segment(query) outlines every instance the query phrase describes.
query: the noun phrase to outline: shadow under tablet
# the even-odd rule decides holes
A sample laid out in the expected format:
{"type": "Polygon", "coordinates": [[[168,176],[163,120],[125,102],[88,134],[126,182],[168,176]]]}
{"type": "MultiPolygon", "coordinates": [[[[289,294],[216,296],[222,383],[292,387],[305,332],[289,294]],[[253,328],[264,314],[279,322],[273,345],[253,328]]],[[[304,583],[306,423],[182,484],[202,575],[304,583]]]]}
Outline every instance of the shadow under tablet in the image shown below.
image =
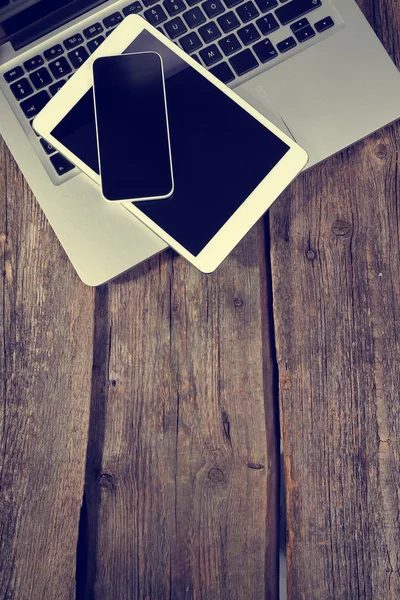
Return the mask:
{"type": "MultiPolygon", "coordinates": [[[[149,51],[157,51],[163,57],[175,190],[169,199],[137,202],[136,206],[193,255],[197,256],[223,225],[288,151],[289,147],[258,121],[147,31],[142,31],[126,50],[126,53],[149,51]]],[[[90,89],[51,133],[57,139],[96,172],[99,173],[93,95],[90,89]]],[[[142,115],[143,119],[152,119],[150,115],[142,115]]]]}

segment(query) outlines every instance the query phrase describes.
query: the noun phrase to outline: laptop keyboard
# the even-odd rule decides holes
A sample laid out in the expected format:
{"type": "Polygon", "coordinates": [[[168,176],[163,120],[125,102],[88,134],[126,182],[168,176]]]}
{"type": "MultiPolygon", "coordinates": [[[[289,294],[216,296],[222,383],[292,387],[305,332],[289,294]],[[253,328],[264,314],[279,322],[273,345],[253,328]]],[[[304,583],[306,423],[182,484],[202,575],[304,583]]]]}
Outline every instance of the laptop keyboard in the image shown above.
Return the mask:
{"type": "MultiPolygon", "coordinates": [[[[83,28],[63,40],[56,36],[57,41],[39,54],[34,54],[2,75],[19,107],[19,111],[31,124],[33,119],[66,82],[69,77],[79,68],[123,19],[130,14],[139,14],[178,45],[223,82],[233,87],[241,83],[248,75],[257,74],[308,46],[308,41],[334,28],[338,21],[337,14],[330,3],[324,0],[136,0],[128,3],[118,3],[119,11],[110,6],[109,14],[88,24],[85,18],[83,28]]],[[[48,171],[57,177],[55,183],[62,183],[67,173],[79,172],[74,166],[42,138],[35,136],[33,143],[48,171]]]]}

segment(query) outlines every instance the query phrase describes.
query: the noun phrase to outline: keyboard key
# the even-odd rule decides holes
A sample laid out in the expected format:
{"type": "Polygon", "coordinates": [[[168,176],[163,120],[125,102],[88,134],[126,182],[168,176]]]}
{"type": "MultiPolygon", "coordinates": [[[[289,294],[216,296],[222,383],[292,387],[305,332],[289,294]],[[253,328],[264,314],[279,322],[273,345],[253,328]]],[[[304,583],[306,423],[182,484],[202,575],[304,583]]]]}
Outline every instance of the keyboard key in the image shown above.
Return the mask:
{"type": "Polygon", "coordinates": [[[28,80],[24,78],[12,84],[10,88],[13,94],[18,101],[24,98],[33,93],[33,89],[28,80]]]}
{"type": "Polygon", "coordinates": [[[4,74],[4,77],[7,83],[10,83],[23,76],[24,72],[22,68],[23,67],[18,66],[13,69],[9,71],[4,74]]]}
{"type": "Polygon", "coordinates": [[[186,22],[189,26],[191,28],[195,28],[196,26],[200,25],[206,21],[206,18],[204,14],[199,7],[195,7],[195,8],[189,10],[182,15],[186,22]]]}
{"type": "Polygon", "coordinates": [[[79,34],[76,34],[66,39],[63,43],[66,50],[70,50],[79,45],[83,43],[84,41],[83,37],[79,34]]]}
{"type": "Polygon", "coordinates": [[[44,90],[40,91],[40,92],[26,100],[23,101],[20,106],[24,113],[26,117],[30,119],[36,116],[44,107],[50,99],[49,94],[44,90]]]}
{"type": "Polygon", "coordinates": [[[103,22],[104,27],[108,29],[115,26],[123,20],[121,13],[117,12],[115,12],[104,19],[103,22]]]}
{"type": "Polygon", "coordinates": [[[74,168],[74,165],[69,162],[65,157],[58,153],[50,157],[50,160],[53,165],[54,168],[58,175],[62,176],[63,175],[74,168]]]}
{"type": "Polygon", "coordinates": [[[142,0],[144,5],[147,7],[151,6],[159,1],[157,0],[142,0]]]}
{"type": "Polygon", "coordinates": [[[66,81],[67,80],[59,80],[54,84],[49,87],[49,91],[51,95],[52,96],[53,96],[65,85],[66,81]]]}
{"type": "Polygon", "coordinates": [[[150,8],[143,13],[148,22],[154,26],[156,26],[161,23],[167,20],[167,15],[161,6],[162,5],[157,5],[151,8],[150,8]]]}
{"type": "Polygon", "coordinates": [[[291,29],[294,33],[304,27],[309,25],[309,22],[307,18],[304,18],[294,23],[290,26],[291,29]]]}
{"type": "Polygon", "coordinates": [[[63,54],[64,50],[60,44],[58,44],[54,46],[45,51],[44,52],[44,56],[46,60],[51,60],[62,54],[63,54]]]}
{"type": "Polygon", "coordinates": [[[90,53],[93,53],[101,44],[105,39],[104,36],[99,36],[96,38],[87,43],[87,48],[89,49],[90,53]]]}
{"type": "Polygon", "coordinates": [[[276,9],[275,14],[283,26],[299,18],[317,8],[322,5],[321,0],[293,0],[276,9]]]}
{"type": "Polygon", "coordinates": [[[248,45],[253,42],[261,38],[260,34],[256,28],[251,22],[250,24],[243,28],[238,30],[237,33],[240,39],[244,45],[248,45]]]}
{"type": "Polygon", "coordinates": [[[250,21],[256,17],[259,16],[259,12],[256,7],[252,1],[249,1],[244,4],[240,6],[236,9],[236,11],[243,23],[250,21]]]}
{"type": "Polygon", "coordinates": [[[187,53],[191,53],[199,48],[203,45],[201,41],[196,32],[192,32],[179,39],[181,46],[187,53]]]}
{"type": "Polygon", "coordinates": [[[222,59],[222,55],[221,53],[215,44],[212,44],[212,45],[200,51],[199,53],[206,66],[210,66],[222,59]]]}
{"type": "Polygon", "coordinates": [[[219,41],[219,45],[226,57],[232,54],[241,48],[241,45],[235,34],[232,34],[219,41]]]}
{"type": "Polygon", "coordinates": [[[277,0],[256,0],[256,3],[259,9],[262,13],[265,13],[274,8],[279,5],[278,4],[277,0]]]}
{"type": "Polygon", "coordinates": [[[240,22],[232,10],[217,19],[219,25],[224,33],[228,33],[236,28],[240,26],[240,22]]]}
{"type": "Polygon", "coordinates": [[[193,6],[202,0],[186,0],[187,5],[189,6],[193,6]]]}
{"type": "Polygon", "coordinates": [[[72,72],[72,69],[65,57],[61,57],[61,58],[48,64],[49,68],[54,77],[57,79],[65,76],[72,72]]]}
{"type": "Polygon", "coordinates": [[[164,26],[168,34],[171,39],[175,39],[183,34],[187,32],[187,28],[180,17],[177,17],[172,20],[168,22],[164,26]]]}
{"type": "Polygon", "coordinates": [[[324,31],[334,26],[334,22],[332,18],[329,16],[317,22],[314,26],[317,31],[319,33],[324,31]]]}
{"type": "Polygon", "coordinates": [[[102,25],[98,22],[93,25],[83,30],[83,33],[86,39],[91,39],[101,33],[102,33],[103,29],[102,25]]]}
{"type": "Polygon", "coordinates": [[[205,43],[209,43],[222,36],[221,32],[215,22],[211,22],[199,28],[198,32],[201,36],[203,39],[205,43]]]}
{"type": "Polygon", "coordinates": [[[89,57],[89,55],[87,51],[84,46],[82,46],[68,53],[68,57],[74,68],[79,68],[89,57]]]}
{"type": "Polygon", "coordinates": [[[125,17],[131,14],[135,14],[139,13],[142,9],[143,8],[140,2],[136,1],[131,4],[124,8],[123,9],[122,11],[125,17]]]}
{"type": "Polygon", "coordinates": [[[226,84],[234,80],[235,76],[229,66],[224,62],[223,62],[211,68],[210,72],[214,75],[221,81],[226,84]]]}
{"type": "Polygon", "coordinates": [[[260,28],[261,32],[263,35],[267,35],[278,29],[280,27],[277,21],[273,15],[274,14],[269,14],[262,17],[256,21],[257,26],[260,28]]]}
{"type": "Polygon", "coordinates": [[[237,5],[238,4],[239,4],[244,0],[224,0],[227,7],[230,8],[231,8],[237,5]]]}
{"type": "Polygon", "coordinates": [[[185,10],[186,6],[183,0],[164,0],[163,5],[164,7],[167,11],[170,16],[174,16],[179,13],[185,10]]]}
{"type": "Polygon", "coordinates": [[[30,79],[32,83],[35,87],[38,90],[50,84],[53,80],[50,74],[46,68],[42,67],[30,75],[30,79]]]}
{"type": "Polygon", "coordinates": [[[264,39],[263,41],[259,42],[253,46],[253,49],[259,59],[263,64],[277,57],[278,53],[269,39],[264,39]]]}
{"type": "Polygon", "coordinates": [[[309,25],[305,27],[296,32],[295,35],[298,41],[302,43],[315,36],[315,32],[311,26],[312,25],[309,25]]]}
{"type": "Polygon", "coordinates": [[[203,9],[206,13],[208,17],[212,19],[213,18],[218,15],[222,13],[225,9],[220,0],[208,0],[205,2],[203,2],[202,7],[203,9]]]}
{"type": "Polygon", "coordinates": [[[297,45],[295,40],[293,37],[289,37],[284,40],[278,43],[277,46],[279,52],[283,53],[293,48],[297,45]]]}
{"type": "Polygon", "coordinates": [[[41,137],[40,142],[44,150],[48,155],[51,154],[57,150],[48,142],[43,138],[42,139],[41,137]]]}
{"type": "Polygon", "coordinates": [[[237,75],[240,76],[250,71],[258,66],[258,62],[253,54],[250,49],[246,49],[229,59],[229,61],[237,75]]]}
{"type": "Polygon", "coordinates": [[[23,65],[27,71],[31,71],[44,64],[44,62],[43,58],[39,55],[36,56],[23,63],[23,65]]]}
{"type": "Polygon", "coordinates": [[[196,54],[193,54],[191,57],[195,60],[200,64],[201,64],[201,62],[199,58],[196,54]]]}

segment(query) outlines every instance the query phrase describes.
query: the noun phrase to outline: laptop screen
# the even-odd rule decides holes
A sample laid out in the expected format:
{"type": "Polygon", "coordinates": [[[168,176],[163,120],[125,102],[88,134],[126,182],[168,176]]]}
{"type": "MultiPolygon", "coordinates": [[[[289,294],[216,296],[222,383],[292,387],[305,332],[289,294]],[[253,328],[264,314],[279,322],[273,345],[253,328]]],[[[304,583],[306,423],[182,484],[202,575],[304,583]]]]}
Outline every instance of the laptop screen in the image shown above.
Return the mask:
{"type": "Polygon", "coordinates": [[[0,0],[0,45],[7,41],[11,42],[15,49],[19,49],[64,24],[70,20],[101,4],[107,0],[0,0]]]}

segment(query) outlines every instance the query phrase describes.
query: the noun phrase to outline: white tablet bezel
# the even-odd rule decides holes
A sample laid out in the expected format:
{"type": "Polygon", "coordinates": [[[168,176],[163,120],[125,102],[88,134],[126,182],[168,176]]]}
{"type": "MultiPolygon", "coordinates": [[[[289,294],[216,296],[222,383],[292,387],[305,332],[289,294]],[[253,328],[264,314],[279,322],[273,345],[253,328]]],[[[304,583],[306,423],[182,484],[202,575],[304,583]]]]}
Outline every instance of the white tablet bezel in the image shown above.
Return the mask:
{"type": "Polygon", "coordinates": [[[127,209],[160,237],[201,271],[210,273],[217,267],[244,236],[307,163],[308,157],[306,151],[235,93],[156,29],[137,15],[129,15],[88,59],[34,120],[33,125],[37,132],[42,136],[66,157],[97,183],[101,184],[99,175],[73,154],[56,139],[50,133],[72,108],[93,85],[92,70],[93,63],[98,57],[122,54],[142,31],[147,30],[229,97],[285,143],[289,149],[285,155],[261,182],[197,256],[193,255],[149,218],[135,204],[123,204],[127,209]]]}

